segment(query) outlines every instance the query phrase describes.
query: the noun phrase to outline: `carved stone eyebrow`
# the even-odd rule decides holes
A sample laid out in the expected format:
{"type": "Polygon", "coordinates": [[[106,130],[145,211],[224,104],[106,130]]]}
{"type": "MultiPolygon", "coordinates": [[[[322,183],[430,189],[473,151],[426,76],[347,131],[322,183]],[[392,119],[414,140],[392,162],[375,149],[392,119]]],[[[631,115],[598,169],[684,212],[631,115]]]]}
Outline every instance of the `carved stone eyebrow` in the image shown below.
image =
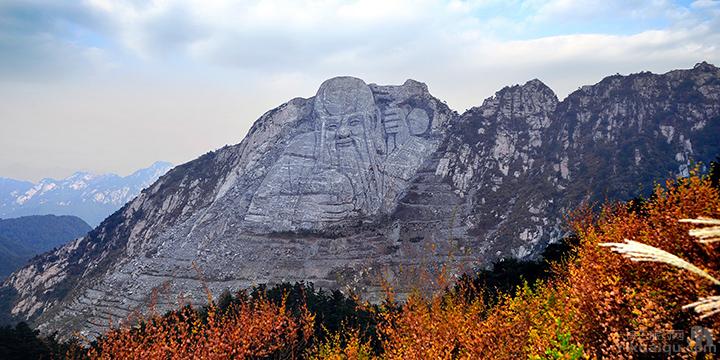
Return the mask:
{"type": "Polygon", "coordinates": [[[348,120],[349,122],[362,121],[363,119],[362,115],[358,114],[353,114],[348,116],[348,120]]]}

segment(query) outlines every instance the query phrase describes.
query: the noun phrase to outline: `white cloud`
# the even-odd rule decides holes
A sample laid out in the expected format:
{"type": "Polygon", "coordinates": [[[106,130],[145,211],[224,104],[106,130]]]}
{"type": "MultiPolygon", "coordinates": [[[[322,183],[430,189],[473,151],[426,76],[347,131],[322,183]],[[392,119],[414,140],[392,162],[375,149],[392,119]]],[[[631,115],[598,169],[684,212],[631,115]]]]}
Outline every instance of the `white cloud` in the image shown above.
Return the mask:
{"type": "MultiPolygon", "coordinates": [[[[527,59],[561,61],[563,56],[575,59],[583,51],[594,58],[598,46],[605,48],[604,57],[625,49],[636,48],[638,34],[655,44],[679,45],[671,39],[680,36],[693,43],[701,53],[714,45],[707,39],[718,32],[718,16],[704,11],[693,13],[689,9],[664,0],[642,1],[604,1],[534,0],[505,2],[492,0],[419,0],[297,1],[281,0],[249,1],[161,0],[145,3],[105,0],[88,0],[83,11],[103,20],[96,30],[107,39],[108,47],[138,58],[140,62],[131,62],[130,67],[183,63],[194,70],[215,66],[267,73],[304,71],[316,74],[330,69],[336,71],[404,67],[408,69],[442,68],[455,63],[469,64],[472,69],[488,63],[487,59],[504,63],[522,63],[527,59]],[[599,31],[614,27],[619,18],[649,22],[646,29],[616,29],[611,33],[599,31]],[[542,56],[543,45],[558,43],[564,49],[542,56]],[[566,24],[581,24],[581,32],[565,29],[566,24]],[[704,25],[708,30],[686,36],[687,29],[699,29],[704,25]],[[473,57],[453,61],[451,56],[473,55],[473,57]],[[536,41],[541,46],[530,46],[536,41]]],[[[83,42],[57,37],[54,41],[61,47],[82,47],[83,42]]],[[[59,12],[57,22],[75,22],[78,16],[59,12]]],[[[690,8],[714,8],[715,2],[697,0],[690,8]]],[[[108,49],[96,48],[93,55],[108,49]]]]}
{"type": "Polygon", "coordinates": [[[709,9],[713,8],[715,9],[720,8],[720,1],[714,0],[697,0],[693,2],[692,1],[691,6],[692,8],[703,9],[709,9]]]}

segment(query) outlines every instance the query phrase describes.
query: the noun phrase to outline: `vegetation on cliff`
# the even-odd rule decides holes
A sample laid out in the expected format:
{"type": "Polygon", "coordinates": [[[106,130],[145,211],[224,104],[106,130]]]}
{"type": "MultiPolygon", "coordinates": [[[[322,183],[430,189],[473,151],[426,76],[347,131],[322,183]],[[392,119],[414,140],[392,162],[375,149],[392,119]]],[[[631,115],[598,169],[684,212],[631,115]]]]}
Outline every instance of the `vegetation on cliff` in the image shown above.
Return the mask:
{"type": "Polygon", "coordinates": [[[700,242],[688,232],[705,225],[680,221],[681,219],[720,218],[719,170],[716,163],[710,175],[701,176],[696,174],[658,186],[650,198],[603,205],[596,211],[586,208],[576,212],[570,222],[574,235],[562,252],[555,249],[543,260],[534,263],[498,264],[494,269],[458,279],[447,279],[441,274],[437,280],[446,289],[431,295],[415,293],[403,301],[395,301],[389,288],[387,300],[377,305],[366,304],[337,292],[330,293],[314,288],[311,284],[279,285],[271,288],[261,287],[232,294],[224,293],[202,310],[187,306],[165,315],[152,317],[133,327],[118,327],[85,348],[74,343],[61,345],[47,339],[37,340],[33,332],[24,326],[3,329],[2,351],[22,333],[28,344],[45,352],[79,358],[131,359],[136,358],[193,358],[434,359],[559,359],[644,357],[661,355],[693,359],[700,355],[714,356],[709,343],[698,344],[697,329],[720,330],[720,315],[702,316],[682,306],[718,295],[718,287],[695,272],[683,271],[663,262],[635,262],[617,254],[602,244],[635,241],[688,260],[710,277],[718,278],[720,265],[715,242],[700,242]]]}

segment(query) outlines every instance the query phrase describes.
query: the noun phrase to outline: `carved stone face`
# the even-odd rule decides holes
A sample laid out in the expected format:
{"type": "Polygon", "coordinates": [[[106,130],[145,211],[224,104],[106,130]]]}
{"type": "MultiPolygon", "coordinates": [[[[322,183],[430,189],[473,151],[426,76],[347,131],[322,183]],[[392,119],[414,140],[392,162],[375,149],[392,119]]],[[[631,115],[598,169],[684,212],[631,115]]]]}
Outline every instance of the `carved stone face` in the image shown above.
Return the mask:
{"type": "Polygon", "coordinates": [[[319,154],[318,158],[323,164],[338,167],[345,167],[349,164],[359,162],[372,163],[372,153],[374,149],[374,136],[376,129],[376,119],[375,114],[377,110],[371,90],[362,80],[349,77],[340,77],[329,80],[322,84],[316,96],[314,109],[318,120],[316,130],[319,134],[319,154]]]}
{"type": "Polygon", "coordinates": [[[356,112],[339,116],[332,116],[325,118],[325,137],[328,144],[334,144],[336,150],[343,148],[361,145],[357,142],[362,142],[365,137],[365,126],[368,119],[367,114],[360,112],[356,112]]]}

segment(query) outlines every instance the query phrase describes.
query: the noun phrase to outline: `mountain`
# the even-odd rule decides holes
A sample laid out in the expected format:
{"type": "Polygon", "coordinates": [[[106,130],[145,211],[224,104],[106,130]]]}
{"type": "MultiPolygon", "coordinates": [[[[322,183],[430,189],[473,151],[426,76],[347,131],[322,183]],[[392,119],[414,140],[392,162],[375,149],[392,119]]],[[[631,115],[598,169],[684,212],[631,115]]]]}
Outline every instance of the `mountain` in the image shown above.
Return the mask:
{"type": "Polygon", "coordinates": [[[0,289],[0,310],[17,320],[30,320],[45,332],[59,331],[64,337],[76,330],[91,338],[102,332],[109,323],[146,310],[153,298],[159,312],[177,306],[179,297],[196,304],[204,302],[205,286],[218,295],[223,289],[299,280],[311,281],[320,287],[355,291],[370,301],[380,299],[385,281],[401,294],[414,287],[426,286],[424,279],[435,265],[446,264],[451,274],[483,267],[503,258],[532,258],[548,244],[566,235],[563,216],[586,201],[625,198],[650,191],[656,181],[687,173],[692,161],[710,161],[720,152],[720,69],[704,62],[690,69],[659,74],[645,73],[607,77],[597,84],[580,88],[562,101],[539,79],[502,89],[478,106],[459,115],[430,94],[425,84],[410,80],[399,86],[381,86],[350,77],[333,78],[323,83],[314,98],[295,98],[260,117],[240,144],[224,147],[173,169],[83,238],[33,260],[32,264],[13,274],[0,289]]]}
{"type": "Polygon", "coordinates": [[[5,178],[0,178],[0,217],[16,217],[30,215],[40,215],[49,214],[78,216],[93,226],[97,226],[104,219],[136,196],[144,188],[152,184],[162,175],[172,168],[172,164],[165,162],[156,162],[147,168],[141,169],[125,177],[112,174],[97,175],[85,172],[77,172],[71,176],[61,180],[46,178],[36,184],[5,178]]]}
{"type": "Polygon", "coordinates": [[[64,216],[45,215],[41,216],[29,216],[11,219],[0,219],[0,279],[5,277],[21,267],[34,256],[64,245],[71,240],[81,237],[88,233],[92,228],[80,218],[72,216],[64,216]]]}

